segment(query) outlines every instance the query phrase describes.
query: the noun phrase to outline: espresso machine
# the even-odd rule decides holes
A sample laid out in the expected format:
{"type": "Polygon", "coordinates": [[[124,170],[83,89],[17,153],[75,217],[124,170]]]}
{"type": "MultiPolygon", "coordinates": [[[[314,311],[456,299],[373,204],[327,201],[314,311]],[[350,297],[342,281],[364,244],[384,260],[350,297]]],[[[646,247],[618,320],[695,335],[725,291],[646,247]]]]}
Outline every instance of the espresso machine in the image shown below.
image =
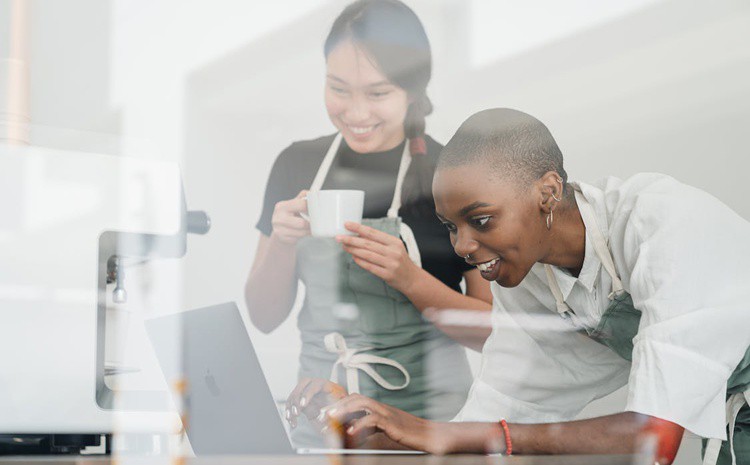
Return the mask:
{"type": "Polygon", "coordinates": [[[179,169],[173,162],[0,143],[0,355],[0,453],[79,453],[99,446],[99,451],[145,447],[162,453],[168,439],[180,434],[182,423],[171,392],[179,397],[179,380],[164,380],[142,329],[142,318],[181,310],[180,258],[187,253],[188,233],[206,234],[211,226],[206,213],[187,211],[179,169]]]}

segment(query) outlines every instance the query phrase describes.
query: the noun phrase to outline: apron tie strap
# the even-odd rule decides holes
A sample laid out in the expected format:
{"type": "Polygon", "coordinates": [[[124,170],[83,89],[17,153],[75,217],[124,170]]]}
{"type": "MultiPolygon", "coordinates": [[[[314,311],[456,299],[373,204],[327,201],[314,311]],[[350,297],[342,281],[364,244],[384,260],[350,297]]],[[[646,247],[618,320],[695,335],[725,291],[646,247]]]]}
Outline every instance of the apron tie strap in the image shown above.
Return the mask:
{"type": "MultiPolygon", "coordinates": [[[[750,404],[750,389],[749,391],[736,393],[730,396],[726,404],[726,416],[728,427],[728,433],[729,447],[732,459],[732,465],[736,465],[736,455],[734,449],[734,445],[733,441],[737,415],[746,402],[750,404]]],[[[703,461],[703,465],[716,465],[721,447],[722,441],[716,438],[712,438],[708,440],[703,461]]]]}
{"type": "Polygon", "coordinates": [[[340,333],[334,332],[325,335],[324,342],[327,351],[340,355],[333,366],[330,379],[333,383],[338,383],[338,365],[346,370],[347,388],[350,393],[359,393],[359,383],[358,370],[363,371],[382,387],[389,390],[400,390],[408,386],[410,382],[410,376],[407,370],[399,363],[390,359],[369,354],[360,353],[372,349],[370,348],[351,349],[347,347],[346,340],[340,333]],[[405,381],[400,385],[394,385],[381,376],[373,367],[374,363],[394,367],[404,375],[405,381]]]}

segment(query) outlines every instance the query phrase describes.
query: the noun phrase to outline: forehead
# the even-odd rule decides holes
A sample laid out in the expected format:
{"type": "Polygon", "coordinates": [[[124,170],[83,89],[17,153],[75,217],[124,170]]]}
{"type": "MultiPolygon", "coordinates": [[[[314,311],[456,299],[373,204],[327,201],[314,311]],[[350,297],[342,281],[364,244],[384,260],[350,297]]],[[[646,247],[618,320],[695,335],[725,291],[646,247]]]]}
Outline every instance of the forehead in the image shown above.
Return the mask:
{"type": "Polygon", "coordinates": [[[481,200],[483,190],[492,183],[492,176],[479,164],[474,163],[456,167],[444,167],[437,170],[433,180],[433,194],[437,207],[449,210],[456,205],[460,208],[473,202],[481,200]]]}
{"type": "Polygon", "coordinates": [[[459,218],[461,209],[478,202],[490,205],[497,206],[515,202],[518,197],[518,187],[492,172],[481,163],[473,163],[456,167],[444,167],[437,170],[433,180],[433,193],[437,213],[445,218],[459,218]]]}
{"type": "Polygon", "coordinates": [[[336,46],[329,54],[326,61],[327,73],[330,77],[334,77],[343,80],[346,84],[360,86],[368,86],[378,84],[388,83],[388,79],[377,67],[373,58],[366,51],[359,47],[350,40],[345,40],[336,46]]]}

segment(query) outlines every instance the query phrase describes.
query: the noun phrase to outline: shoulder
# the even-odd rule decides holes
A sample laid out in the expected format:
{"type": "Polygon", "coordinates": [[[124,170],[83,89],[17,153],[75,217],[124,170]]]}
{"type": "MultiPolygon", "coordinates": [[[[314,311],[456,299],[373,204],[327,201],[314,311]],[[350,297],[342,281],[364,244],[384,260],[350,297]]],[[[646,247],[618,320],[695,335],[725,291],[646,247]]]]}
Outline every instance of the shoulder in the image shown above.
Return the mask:
{"type": "Polygon", "coordinates": [[[623,180],[612,177],[606,178],[592,185],[580,184],[582,192],[587,199],[598,206],[600,210],[605,210],[611,227],[618,223],[627,224],[638,229],[640,233],[648,236],[650,232],[655,232],[671,226],[693,230],[697,223],[706,224],[717,221],[724,224],[742,220],[739,216],[714,196],[702,190],[683,183],[670,176],[657,173],[640,173],[623,180]]]}
{"type": "Polygon", "coordinates": [[[297,141],[284,148],[277,158],[277,164],[295,163],[304,161],[308,163],[317,161],[318,166],[320,164],[330,146],[335,138],[336,134],[332,134],[313,139],[297,141]]]}

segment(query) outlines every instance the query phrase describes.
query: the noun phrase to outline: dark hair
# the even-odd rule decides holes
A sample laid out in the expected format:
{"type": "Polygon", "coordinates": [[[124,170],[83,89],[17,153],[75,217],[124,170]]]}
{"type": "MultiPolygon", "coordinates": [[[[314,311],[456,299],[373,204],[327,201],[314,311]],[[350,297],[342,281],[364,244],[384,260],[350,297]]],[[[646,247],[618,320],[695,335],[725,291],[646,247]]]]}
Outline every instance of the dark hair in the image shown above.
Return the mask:
{"type": "Polygon", "coordinates": [[[347,6],[335,20],[325,42],[324,53],[326,58],[337,45],[346,40],[350,40],[369,54],[378,68],[392,83],[405,90],[412,100],[404,122],[405,135],[409,140],[412,163],[404,184],[404,205],[416,202],[420,198],[431,197],[431,188],[434,165],[426,157],[426,145],[424,140],[425,128],[425,117],[432,112],[433,106],[426,93],[426,88],[430,80],[432,64],[430,44],[423,26],[416,14],[405,4],[397,0],[358,0],[347,6]]]}
{"type": "Polygon", "coordinates": [[[500,177],[522,183],[530,183],[540,178],[549,171],[555,171],[567,184],[567,174],[563,166],[563,155],[549,130],[542,122],[530,115],[513,109],[497,108],[482,111],[474,114],[463,123],[442,151],[438,160],[437,169],[460,166],[481,162],[500,177]]]}

